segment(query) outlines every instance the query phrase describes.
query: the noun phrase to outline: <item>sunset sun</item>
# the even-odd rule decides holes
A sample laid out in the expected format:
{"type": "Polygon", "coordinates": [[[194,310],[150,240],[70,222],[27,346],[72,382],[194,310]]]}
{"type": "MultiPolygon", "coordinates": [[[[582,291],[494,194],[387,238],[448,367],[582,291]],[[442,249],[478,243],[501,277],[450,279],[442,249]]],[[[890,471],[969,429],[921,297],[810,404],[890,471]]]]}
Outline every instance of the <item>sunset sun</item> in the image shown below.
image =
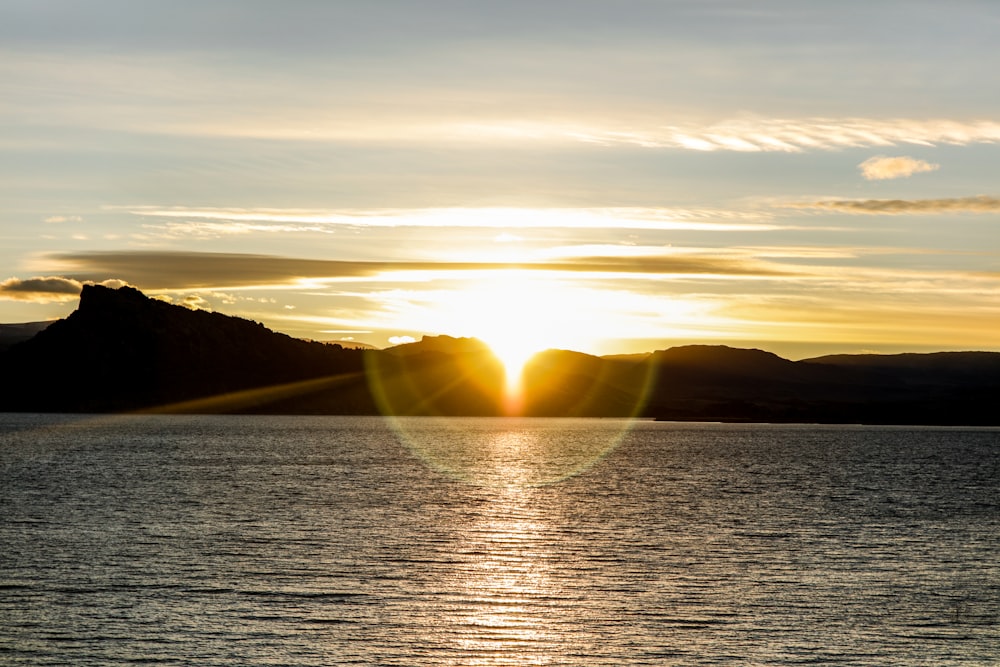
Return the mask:
{"type": "Polygon", "coordinates": [[[508,406],[512,410],[519,397],[521,376],[526,363],[532,356],[546,347],[556,344],[560,336],[569,334],[559,328],[559,304],[566,301],[566,294],[560,293],[556,287],[534,277],[528,272],[513,270],[498,272],[468,291],[468,299],[461,308],[474,334],[488,345],[504,366],[508,406]]]}
{"type": "Polygon", "coordinates": [[[569,348],[587,342],[581,335],[581,301],[587,297],[577,288],[531,270],[521,269],[505,269],[495,271],[477,272],[452,289],[442,290],[427,295],[422,315],[437,324],[439,331],[452,335],[474,337],[487,344],[503,366],[506,378],[508,407],[514,409],[524,366],[533,355],[545,349],[555,347],[569,348]]]}
{"type": "Polygon", "coordinates": [[[498,332],[485,341],[504,367],[505,380],[504,393],[504,409],[507,414],[517,414],[521,412],[523,397],[523,376],[524,368],[529,359],[540,351],[537,342],[520,335],[515,331],[509,336],[502,332],[498,332]]]}
{"type": "Polygon", "coordinates": [[[525,365],[530,358],[541,350],[536,341],[529,340],[513,336],[507,337],[498,333],[497,337],[484,340],[503,365],[508,382],[516,382],[522,373],[525,365]]]}

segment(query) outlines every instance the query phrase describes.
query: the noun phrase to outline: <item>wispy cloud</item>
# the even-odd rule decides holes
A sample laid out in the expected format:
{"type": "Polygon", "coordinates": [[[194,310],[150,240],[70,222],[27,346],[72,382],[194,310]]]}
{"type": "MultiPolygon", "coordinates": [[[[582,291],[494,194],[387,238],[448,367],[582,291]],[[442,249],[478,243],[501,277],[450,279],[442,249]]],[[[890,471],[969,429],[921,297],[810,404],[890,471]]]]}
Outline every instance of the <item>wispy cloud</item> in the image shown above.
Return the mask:
{"type": "Polygon", "coordinates": [[[308,132],[296,128],[297,124],[274,122],[257,125],[248,125],[237,123],[181,126],[160,124],[147,130],[165,134],[275,139],[286,141],[362,141],[379,144],[392,141],[413,144],[486,144],[585,143],[604,147],[629,146],[707,151],[767,152],[797,152],[870,147],[956,145],[1000,142],[1000,123],[988,120],[840,118],[757,118],[724,120],[720,122],[667,125],[649,121],[617,126],[594,122],[586,118],[567,122],[542,121],[529,118],[491,122],[459,117],[441,120],[409,121],[372,120],[361,117],[352,123],[339,122],[329,127],[313,123],[308,132]]]}
{"type": "Polygon", "coordinates": [[[181,222],[171,221],[161,225],[145,224],[143,228],[151,231],[153,235],[167,239],[211,239],[230,236],[264,233],[331,233],[330,226],[321,224],[283,224],[277,221],[271,222],[252,222],[237,220],[225,221],[190,220],[181,222]]]}
{"type": "MultiPolygon", "coordinates": [[[[602,84],[591,95],[541,98],[513,85],[498,95],[495,79],[487,90],[468,80],[455,89],[438,81],[402,85],[373,74],[353,82],[351,68],[340,73],[345,78],[331,85],[330,77],[311,68],[292,74],[282,62],[281,70],[233,67],[227,60],[204,59],[191,54],[144,54],[132,59],[91,55],[84,59],[7,50],[0,53],[0,75],[8,84],[11,102],[7,106],[12,117],[40,119],[51,125],[80,124],[116,131],[173,136],[260,139],[307,143],[340,142],[374,145],[517,145],[585,143],[601,146],[632,146],[702,151],[783,152],[905,145],[959,145],[1000,142],[1000,123],[991,119],[811,116],[748,116],[726,119],[712,104],[698,114],[699,120],[675,122],[676,101],[650,94],[639,108],[611,103],[602,84]],[[77,91],[70,104],[54,104],[38,96],[39,80],[56,92],[77,91]],[[129,90],[130,96],[121,98],[120,90],[129,90]]],[[[13,136],[1,139],[9,146],[21,141],[13,136]]],[[[580,66],[576,57],[569,67],[580,66]]]]}
{"type": "Polygon", "coordinates": [[[863,176],[868,180],[885,180],[909,177],[913,174],[936,171],[940,165],[905,156],[898,157],[876,156],[863,161],[859,166],[863,176]]]}
{"type": "Polygon", "coordinates": [[[817,209],[859,214],[884,214],[888,215],[907,214],[930,214],[954,212],[985,213],[993,213],[1000,212],[1000,198],[989,196],[972,196],[974,197],[909,200],[894,199],[840,200],[827,200],[811,202],[785,204],[792,208],[817,209]]]}
{"type": "Polygon", "coordinates": [[[769,216],[762,212],[709,209],[630,207],[570,208],[511,208],[493,207],[475,208],[363,209],[333,210],[157,207],[145,205],[106,207],[111,210],[123,210],[136,215],[173,220],[160,228],[165,232],[176,235],[189,230],[197,235],[220,235],[253,232],[324,231],[327,226],[525,229],[533,228],[590,229],[608,228],[658,230],[743,231],[768,231],[782,228],[769,221],[769,216]]]}
{"type": "Polygon", "coordinates": [[[316,260],[263,255],[181,252],[91,252],[87,253],[61,253],[50,256],[50,261],[77,280],[103,280],[110,276],[125,279],[141,288],[156,291],[198,289],[295,286],[323,283],[327,281],[396,279],[404,282],[411,279],[446,278],[463,279],[478,273],[516,270],[544,272],[611,274],[623,277],[676,275],[730,277],[776,277],[793,274],[792,269],[739,256],[674,254],[635,257],[597,256],[526,262],[371,261],[316,260]]]}
{"type": "Polygon", "coordinates": [[[581,141],[605,145],[633,145],[651,148],[677,148],[701,151],[726,151],[755,152],[772,151],[795,152],[907,144],[929,146],[942,144],[959,145],[978,143],[995,143],[1000,141],[1000,123],[992,121],[960,121],[945,119],[930,119],[804,118],[747,118],[706,125],[693,124],[615,129],[594,127],[564,130],[565,135],[581,141]]]}

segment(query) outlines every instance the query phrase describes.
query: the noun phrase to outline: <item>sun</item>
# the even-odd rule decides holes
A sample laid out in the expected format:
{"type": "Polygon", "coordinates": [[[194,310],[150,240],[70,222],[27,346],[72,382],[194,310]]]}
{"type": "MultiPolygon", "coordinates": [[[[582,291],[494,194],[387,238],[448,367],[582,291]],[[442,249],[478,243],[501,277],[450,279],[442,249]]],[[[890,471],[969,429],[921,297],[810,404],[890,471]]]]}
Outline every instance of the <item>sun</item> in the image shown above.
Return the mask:
{"type": "Polygon", "coordinates": [[[541,351],[537,341],[514,337],[503,336],[502,334],[496,334],[483,339],[503,365],[509,380],[519,378],[523,372],[524,367],[531,357],[541,351]]]}
{"type": "Polygon", "coordinates": [[[547,342],[547,327],[545,308],[546,297],[540,293],[540,285],[514,270],[469,287],[470,302],[466,304],[464,315],[474,335],[485,342],[503,364],[509,379],[518,377],[529,358],[544,348],[547,342]]]}
{"type": "Polygon", "coordinates": [[[520,269],[509,269],[481,274],[472,280],[446,304],[439,304],[442,310],[450,311],[451,317],[460,320],[462,334],[473,336],[487,344],[502,364],[506,374],[508,412],[515,413],[520,397],[522,374],[526,363],[536,354],[546,348],[568,344],[560,311],[567,304],[567,295],[564,287],[533,271],[520,269]]]}
{"type": "Polygon", "coordinates": [[[517,414],[521,400],[522,376],[526,363],[537,353],[552,348],[587,350],[600,338],[599,334],[616,321],[615,317],[594,317],[595,307],[600,306],[606,310],[598,292],[580,287],[575,276],[553,276],[552,272],[525,268],[470,271],[459,278],[453,273],[447,277],[447,284],[420,292],[408,292],[400,302],[417,305],[405,313],[408,321],[407,330],[430,331],[453,336],[477,338],[487,344],[504,367],[507,385],[506,396],[508,414],[517,414]]]}
{"type": "Polygon", "coordinates": [[[509,415],[515,415],[520,414],[523,403],[523,377],[525,365],[536,354],[541,351],[537,340],[532,340],[518,335],[517,331],[511,331],[509,335],[505,335],[501,332],[496,332],[482,338],[502,364],[504,368],[505,377],[504,398],[504,412],[509,415]]]}
{"type": "Polygon", "coordinates": [[[525,365],[535,355],[551,344],[544,297],[539,295],[537,286],[524,277],[507,276],[499,284],[492,282],[475,290],[479,297],[479,306],[466,312],[475,324],[475,336],[487,344],[504,367],[505,377],[505,409],[508,414],[519,414],[522,402],[522,382],[525,365]]]}

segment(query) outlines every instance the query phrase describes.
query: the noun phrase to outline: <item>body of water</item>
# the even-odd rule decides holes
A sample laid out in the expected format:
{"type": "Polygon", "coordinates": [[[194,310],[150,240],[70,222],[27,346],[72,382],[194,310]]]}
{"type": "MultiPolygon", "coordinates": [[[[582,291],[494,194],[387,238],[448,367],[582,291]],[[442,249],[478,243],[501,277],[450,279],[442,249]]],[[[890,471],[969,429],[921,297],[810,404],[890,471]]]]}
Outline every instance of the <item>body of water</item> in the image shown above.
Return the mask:
{"type": "Polygon", "coordinates": [[[1000,663],[1000,430],[692,424],[600,420],[185,416],[92,417],[0,414],[0,665],[779,665],[979,665],[1000,663]]]}

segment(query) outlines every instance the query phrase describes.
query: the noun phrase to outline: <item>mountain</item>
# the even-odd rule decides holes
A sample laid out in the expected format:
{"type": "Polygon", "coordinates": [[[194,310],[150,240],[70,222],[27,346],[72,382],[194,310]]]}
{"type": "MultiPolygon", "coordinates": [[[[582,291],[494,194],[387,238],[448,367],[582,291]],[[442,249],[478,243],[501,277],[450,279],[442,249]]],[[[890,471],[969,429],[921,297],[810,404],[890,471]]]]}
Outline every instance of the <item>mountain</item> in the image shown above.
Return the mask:
{"type": "MultiPolygon", "coordinates": [[[[238,413],[444,415],[501,415],[509,405],[502,366],[485,344],[475,339],[438,336],[384,350],[347,349],[340,345],[293,339],[249,320],[185,308],[148,298],[136,289],[86,285],[76,312],[50,325],[0,351],[0,411],[116,412],[120,411],[238,413]]],[[[767,351],[692,344],[639,355],[594,356],[566,350],[549,350],[537,355],[525,366],[518,414],[543,416],[648,417],[670,420],[847,423],[1000,425],[1000,353],[976,352],[888,355],[834,355],[791,362],[767,351]]]]}
{"type": "Polygon", "coordinates": [[[525,365],[523,381],[523,410],[526,415],[541,416],[559,415],[564,416],[623,417],[639,416],[643,407],[648,365],[634,360],[623,361],[603,358],[567,350],[547,350],[537,355],[525,365]]]}
{"type": "Polygon", "coordinates": [[[366,367],[369,385],[382,413],[398,415],[498,415],[503,413],[504,371],[499,361],[488,347],[478,339],[444,336],[428,337],[418,342],[401,345],[368,354],[366,367]]]}
{"type": "Polygon", "coordinates": [[[342,403],[329,405],[332,411],[371,412],[374,403],[365,394],[363,353],[331,345],[303,341],[270,331],[256,322],[209,312],[191,310],[149,298],[131,287],[112,289],[96,285],[84,286],[78,309],[64,320],[56,321],[29,340],[13,346],[0,358],[0,369],[5,380],[0,391],[0,407],[7,410],[94,412],[158,409],[185,402],[191,411],[253,411],[298,394],[314,393],[316,380],[335,378],[350,389],[341,395],[342,403]],[[239,394],[251,389],[274,388],[277,393],[239,394]],[[315,381],[297,391],[294,382],[315,381]],[[215,400],[199,406],[193,402],[215,400]]]}

